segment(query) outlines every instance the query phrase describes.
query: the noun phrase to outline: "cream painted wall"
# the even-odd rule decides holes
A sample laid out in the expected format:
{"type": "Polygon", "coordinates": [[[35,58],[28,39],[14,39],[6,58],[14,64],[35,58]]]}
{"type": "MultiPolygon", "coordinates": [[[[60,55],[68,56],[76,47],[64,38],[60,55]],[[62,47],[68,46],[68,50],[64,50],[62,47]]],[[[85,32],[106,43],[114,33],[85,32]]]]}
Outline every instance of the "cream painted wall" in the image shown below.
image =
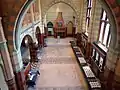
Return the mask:
{"type": "Polygon", "coordinates": [[[46,20],[47,22],[52,21],[54,25],[54,21],[56,20],[58,13],[58,12],[62,12],[62,14],[65,24],[68,24],[69,21],[73,21],[73,16],[75,16],[75,13],[71,7],[66,4],[62,3],[60,3],[53,5],[47,12],[46,16],[46,20]]]}
{"type": "MultiPolygon", "coordinates": [[[[42,18],[46,17],[45,16],[46,10],[49,10],[47,9],[51,7],[51,5],[54,5],[54,2],[62,2],[60,1],[68,3],[75,9],[77,13],[77,18],[78,16],[76,23],[77,21],[77,23],[76,27],[77,25],[76,29],[78,33],[79,32],[82,30],[82,23],[83,13],[82,15],[83,11],[83,5],[84,1],[87,1],[85,0],[41,0],[41,10],[42,18]]],[[[46,22],[46,20],[43,21],[46,22]]],[[[45,26],[46,26],[46,25],[45,24],[45,26]]]]}

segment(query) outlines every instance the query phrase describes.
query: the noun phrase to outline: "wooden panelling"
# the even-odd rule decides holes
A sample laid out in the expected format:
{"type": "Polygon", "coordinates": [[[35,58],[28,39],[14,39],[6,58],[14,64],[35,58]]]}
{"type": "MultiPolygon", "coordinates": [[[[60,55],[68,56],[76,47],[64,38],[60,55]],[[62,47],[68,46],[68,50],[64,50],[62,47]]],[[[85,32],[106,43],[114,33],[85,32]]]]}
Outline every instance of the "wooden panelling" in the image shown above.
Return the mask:
{"type": "Polygon", "coordinates": [[[97,44],[98,43],[94,43],[92,44],[92,48],[91,61],[91,66],[93,70],[98,78],[101,78],[100,75],[103,74],[106,61],[106,52],[101,49],[97,44]]]}
{"type": "Polygon", "coordinates": [[[77,33],[77,45],[81,48],[82,52],[84,55],[85,58],[86,56],[87,46],[88,40],[88,36],[84,33],[77,33]]]}
{"type": "Polygon", "coordinates": [[[91,69],[87,62],[86,62],[82,53],[79,47],[77,47],[74,41],[69,42],[71,43],[71,46],[76,57],[76,59],[79,65],[81,70],[82,70],[84,77],[88,86],[88,90],[102,90],[101,87],[101,85],[99,81],[94,74],[91,69]]]}

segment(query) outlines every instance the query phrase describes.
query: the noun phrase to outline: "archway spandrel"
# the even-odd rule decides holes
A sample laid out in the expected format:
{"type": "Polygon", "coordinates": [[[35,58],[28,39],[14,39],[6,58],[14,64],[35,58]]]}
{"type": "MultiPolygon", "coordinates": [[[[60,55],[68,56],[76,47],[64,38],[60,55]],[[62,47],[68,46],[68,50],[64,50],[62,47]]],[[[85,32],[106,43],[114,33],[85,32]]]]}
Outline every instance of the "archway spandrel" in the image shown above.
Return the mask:
{"type": "Polygon", "coordinates": [[[16,18],[15,16],[10,16],[9,19],[10,22],[13,23],[15,22],[16,18]]]}
{"type": "Polygon", "coordinates": [[[14,26],[12,25],[8,25],[8,29],[9,31],[13,31],[14,26]]]}
{"type": "Polygon", "coordinates": [[[13,41],[14,43],[13,38],[14,26],[15,26],[17,19],[17,18],[22,7],[26,1],[27,0],[11,0],[13,1],[9,0],[6,0],[2,2],[2,7],[4,12],[1,14],[4,16],[2,22],[3,20],[3,28],[7,37],[6,37],[8,44],[8,46],[11,53],[12,51],[11,50],[15,49],[13,48],[14,46],[13,41]],[[12,48],[12,49],[9,48],[13,47],[12,48]],[[12,38],[9,38],[10,37],[12,38]]]}

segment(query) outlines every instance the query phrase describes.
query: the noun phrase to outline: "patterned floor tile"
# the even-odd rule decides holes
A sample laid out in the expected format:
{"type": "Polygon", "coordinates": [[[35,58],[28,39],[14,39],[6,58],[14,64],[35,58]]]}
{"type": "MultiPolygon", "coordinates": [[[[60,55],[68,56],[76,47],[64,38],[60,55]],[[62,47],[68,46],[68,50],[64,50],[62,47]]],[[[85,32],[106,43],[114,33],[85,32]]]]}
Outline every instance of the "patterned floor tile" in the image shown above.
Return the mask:
{"type": "Polygon", "coordinates": [[[79,77],[78,73],[81,73],[78,66],[76,59],[74,55],[71,47],[69,42],[71,41],[69,40],[73,40],[75,39],[71,38],[60,39],[60,42],[58,42],[58,40],[54,38],[48,38],[47,41],[47,47],[43,48],[42,51],[43,52],[38,52],[38,57],[40,58],[39,65],[40,73],[41,73],[36,82],[36,87],[28,90],[84,90],[84,87],[81,82],[80,78],[84,78],[83,77],[79,77]],[[78,67],[77,69],[76,71],[76,67],[78,67]]]}

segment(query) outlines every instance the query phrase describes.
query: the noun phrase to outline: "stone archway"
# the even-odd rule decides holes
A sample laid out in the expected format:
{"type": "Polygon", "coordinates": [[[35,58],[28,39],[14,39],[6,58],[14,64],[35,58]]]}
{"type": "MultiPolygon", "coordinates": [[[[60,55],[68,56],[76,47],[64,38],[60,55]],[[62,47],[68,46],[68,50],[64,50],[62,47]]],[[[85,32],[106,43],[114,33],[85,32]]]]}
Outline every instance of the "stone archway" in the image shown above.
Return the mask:
{"type": "Polygon", "coordinates": [[[76,14],[76,18],[77,22],[76,20],[77,24],[77,28],[79,26],[80,20],[80,15],[79,17],[80,13],[80,12],[71,0],[53,0],[53,1],[48,4],[48,5],[43,8],[42,19],[44,20],[46,14],[50,7],[51,7],[56,4],[61,3],[63,3],[71,7],[75,13],[76,14]]]}
{"type": "MultiPolygon", "coordinates": [[[[25,0],[13,0],[11,1],[15,3],[12,4],[12,2],[10,5],[9,1],[6,0],[5,3],[9,4],[9,6],[8,8],[3,11],[6,12],[2,15],[4,16],[3,21],[4,26],[5,24],[4,31],[8,32],[7,31],[9,32],[9,35],[7,36],[8,44],[11,50],[12,47],[13,50],[17,50],[18,49],[19,39],[19,34],[18,29],[19,31],[19,26],[21,19],[24,14],[24,11],[25,13],[27,7],[29,7],[29,5],[35,0],[27,0],[25,4],[25,0]],[[13,11],[11,13],[10,10],[11,10],[13,11]],[[11,9],[12,8],[13,8],[13,10],[11,9]],[[14,10],[14,14],[13,12],[14,10]],[[12,17],[12,21],[11,19],[12,17]],[[11,7],[11,8],[10,8],[9,7],[11,7]]],[[[118,22],[120,22],[119,17],[120,19],[120,15],[117,15],[120,13],[119,9],[119,5],[118,5],[116,0],[105,0],[109,5],[113,12],[114,16],[116,20],[115,23],[116,21],[117,27],[117,34],[118,32],[117,37],[117,43],[119,43],[115,46],[117,47],[116,50],[119,50],[119,48],[118,48],[120,44],[120,40],[118,39],[120,39],[119,35],[120,37],[119,31],[120,33],[120,27],[118,27],[120,23],[118,22]]],[[[20,62],[17,62],[19,63],[16,63],[17,66],[20,62]]],[[[16,52],[16,55],[20,53],[16,52]]],[[[18,56],[15,56],[15,60],[17,57],[18,56]]],[[[61,1],[63,0],[59,0],[57,1],[61,1]]],[[[5,7],[6,7],[5,5],[3,4],[5,7]]],[[[20,76],[19,73],[18,76],[20,76]]]]}
{"type": "MultiPolygon", "coordinates": [[[[115,63],[118,63],[119,60],[118,60],[120,57],[120,48],[117,46],[119,46],[118,41],[119,43],[118,37],[120,36],[119,33],[117,33],[119,29],[118,28],[117,26],[118,24],[116,20],[115,12],[114,14],[113,11],[109,5],[110,4],[108,4],[104,1],[99,0],[98,3],[100,3],[102,6],[101,10],[103,8],[107,13],[111,26],[111,32],[110,30],[112,38],[111,41],[109,49],[107,53],[106,63],[104,73],[104,77],[103,77],[106,81],[105,80],[106,84],[103,86],[105,86],[105,90],[112,90],[112,89],[117,87],[115,87],[116,83],[117,80],[117,82],[119,81],[120,83],[120,74],[118,79],[118,75],[117,77],[118,74],[115,74],[115,69],[117,73],[118,72],[120,71],[116,70],[116,67],[117,65],[120,66],[120,64],[115,65],[117,64],[115,63]],[[113,84],[114,82],[114,86],[113,84]]],[[[97,10],[95,11],[97,11],[99,7],[98,6],[97,4],[96,6],[97,10]]],[[[91,28],[92,30],[90,31],[94,32],[95,31],[96,33],[96,30],[94,30],[91,28]]],[[[95,17],[99,14],[97,12],[95,17]]],[[[96,35],[94,33],[94,36],[92,38],[96,35]]],[[[95,25],[92,26],[95,27],[95,25]]],[[[114,89],[117,90],[119,89],[114,89]]],[[[114,0],[113,1],[114,3],[114,0]]],[[[120,84],[119,85],[120,87],[120,84]]]]}
{"type": "Polygon", "coordinates": [[[111,45],[110,46],[107,57],[107,61],[106,65],[107,69],[106,68],[106,73],[105,75],[108,80],[107,81],[107,87],[108,85],[107,89],[110,90],[112,90],[114,88],[115,90],[119,90],[120,86],[120,73],[119,75],[120,67],[119,69],[120,65],[120,26],[119,28],[120,24],[120,18],[119,20],[120,16],[120,8],[118,0],[104,0],[107,1],[103,3],[105,3],[105,6],[104,7],[108,6],[109,8],[109,10],[107,8],[106,10],[109,15],[109,11],[112,13],[112,18],[110,16],[110,19],[114,19],[113,20],[112,25],[115,25],[112,29],[111,31],[112,37],[111,45]],[[111,78],[110,80],[108,79],[111,78]]]}
{"type": "Polygon", "coordinates": [[[48,26],[46,27],[53,28],[53,23],[52,22],[48,22],[47,25],[48,26]]]}
{"type": "MultiPolygon", "coordinates": [[[[18,1],[13,0],[12,2],[14,2],[10,4],[9,3],[11,2],[7,1],[4,1],[0,2],[2,3],[2,6],[0,6],[4,8],[5,7],[4,3],[5,2],[6,4],[9,4],[9,6],[10,7],[6,7],[8,9],[4,9],[4,13],[1,14],[4,16],[3,19],[3,24],[7,27],[4,27],[4,29],[7,33],[8,30],[9,34],[7,38],[8,38],[8,43],[11,45],[7,46],[11,48],[10,49],[11,51],[19,49],[18,48],[18,46],[17,45],[19,40],[18,37],[18,30],[20,22],[18,21],[21,21],[23,14],[24,16],[24,12],[26,12],[27,8],[36,0],[30,0],[24,1],[26,0],[18,1]],[[12,12],[8,12],[8,11],[12,10],[10,9],[13,9],[12,12]]],[[[119,19],[120,17],[119,12],[120,14],[119,7],[119,3],[115,0],[105,0],[104,2],[110,7],[113,13],[115,20],[116,18],[117,29],[118,27],[117,31],[117,35],[118,33],[117,38],[118,42],[117,42],[118,44],[115,46],[119,47],[120,44],[119,43],[120,42],[119,37],[120,36],[119,33],[120,32],[119,29],[120,28],[119,25],[119,19]]],[[[45,6],[43,12],[44,12],[43,16],[44,19],[44,16],[46,12],[45,12],[48,8],[47,7],[50,7],[52,5],[56,3],[53,2],[60,2],[59,1],[68,3],[73,1],[70,0],[53,0],[53,1],[52,0],[53,4],[51,2],[50,6],[49,5],[46,7],[45,6]]],[[[76,12],[79,12],[79,11],[76,10],[76,12]]],[[[72,5],[70,6],[74,6],[76,5],[72,5]]],[[[77,14],[79,17],[79,13],[77,14]]],[[[118,48],[117,50],[119,50],[118,48]]]]}
{"type": "Polygon", "coordinates": [[[25,36],[24,37],[22,41],[20,49],[23,63],[29,63],[31,58],[30,54],[30,50],[32,46],[31,45],[33,44],[33,40],[32,40],[31,36],[27,35],[25,36]]]}
{"type": "Polygon", "coordinates": [[[106,1],[106,5],[107,3],[110,8],[115,19],[116,26],[117,28],[117,33],[116,31],[117,35],[116,33],[117,37],[117,41],[116,50],[119,51],[120,51],[120,48],[117,47],[120,47],[120,26],[119,28],[120,24],[120,18],[119,20],[120,16],[120,10],[119,6],[120,8],[120,4],[119,0],[104,0],[106,1]]]}
{"type": "Polygon", "coordinates": [[[20,11],[19,12],[17,17],[16,20],[14,28],[14,34],[13,39],[16,40],[12,43],[14,43],[14,49],[17,50],[19,49],[19,45],[20,41],[19,42],[20,38],[20,32],[19,28],[20,28],[25,15],[27,11],[30,7],[32,3],[34,3],[35,0],[29,0],[25,2],[23,6],[22,6],[20,11]]]}
{"type": "Polygon", "coordinates": [[[47,24],[47,28],[48,36],[54,35],[53,27],[53,23],[52,22],[48,22],[47,24]]]}
{"type": "Polygon", "coordinates": [[[21,56],[22,67],[23,67],[21,71],[17,73],[16,72],[16,77],[18,81],[19,82],[16,82],[18,86],[19,89],[20,87],[20,90],[24,89],[22,90],[26,89],[26,83],[25,85],[27,75],[30,69],[30,64],[32,61],[32,57],[33,43],[32,37],[29,35],[25,35],[22,40],[22,41],[20,45],[20,56],[21,54],[20,58],[21,56]],[[22,88],[21,86],[22,84],[22,88]]]}

